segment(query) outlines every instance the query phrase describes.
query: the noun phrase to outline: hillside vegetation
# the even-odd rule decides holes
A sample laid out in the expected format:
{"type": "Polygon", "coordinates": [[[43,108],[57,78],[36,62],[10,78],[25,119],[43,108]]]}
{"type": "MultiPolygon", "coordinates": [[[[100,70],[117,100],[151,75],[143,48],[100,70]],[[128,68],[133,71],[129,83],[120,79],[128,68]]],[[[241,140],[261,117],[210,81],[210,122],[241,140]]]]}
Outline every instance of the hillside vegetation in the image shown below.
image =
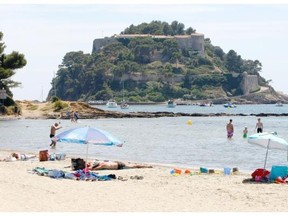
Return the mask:
{"type": "MultiPolygon", "coordinates": [[[[240,87],[240,82],[244,72],[259,76],[259,86],[268,86],[268,82],[260,76],[262,65],[258,60],[243,59],[237,52],[232,49],[226,53],[218,46],[214,46],[209,38],[205,38],[204,42],[205,54],[201,55],[192,52],[189,48],[179,49],[177,42],[172,38],[135,37],[127,39],[119,38],[113,43],[103,47],[99,51],[86,54],[81,51],[73,52],[68,52],[64,57],[62,63],[57,71],[57,75],[52,81],[53,88],[49,91],[48,100],[57,93],[57,95],[61,100],[78,101],[101,100],[105,101],[113,98],[120,102],[124,97],[126,101],[137,102],[162,102],[172,98],[189,99],[199,100],[204,99],[212,99],[221,98],[229,96],[241,96],[243,93],[240,87]],[[171,82],[174,79],[178,81],[171,82]]],[[[170,24],[166,22],[156,21],[149,23],[143,23],[136,26],[132,25],[124,30],[122,34],[181,35],[188,35],[197,31],[191,27],[186,29],[184,24],[175,21],[170,24]]]]}

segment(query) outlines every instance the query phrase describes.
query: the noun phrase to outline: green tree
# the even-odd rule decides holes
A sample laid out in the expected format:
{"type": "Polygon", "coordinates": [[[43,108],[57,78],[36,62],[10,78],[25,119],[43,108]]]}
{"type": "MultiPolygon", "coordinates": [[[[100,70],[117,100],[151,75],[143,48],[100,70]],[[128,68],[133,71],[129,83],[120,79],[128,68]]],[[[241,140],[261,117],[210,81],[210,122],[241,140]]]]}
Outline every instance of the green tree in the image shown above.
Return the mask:
{"type": "Polygon", "coordinates": [[[176,59],[179,58],[179,54],[181,57],[181,53],[179,52],[178,45],[176,41],[172,39],[166,39],[163,43],[163,52],[162,52],[164,56],[166,56],[169,60],[169,61],[171,60],[172,62],[176,62],[176,59]]]}
{"type": "Polygon", "coordinates": [[[7,93],[10,97],[14,97],[11,91],[10,92],[10,88],[19,86],[22,83],[16,82],[10,79],[16,72],[15,70],[21,68],[25,66],[27,62],[24,55],[18,52],[14,51],[13,52],[9,54],[5,54],[4,52],[5,48],[6,48],[5,43],[2,42],[3,37],[3,33],[1,31],[0,34],[0,89],[5,89],[7,93]]]}
{"type": "Polygon", "coordinates": [[[188,27],[190,28],[187,28],[185,32],[187,35],[191,35],[191,34],[196,32],[196,29],[195,31],[192,27],[188,27]]]}
{"type": "Polygon", "coordinates": [[[214,46],[214,54],[220,58],[222,60],[224,60],[225,53],[224,52],[220,47],[216,46],[215,48],[214,46]]]}
{"type": "Polygon", "coordinates": [[[163,27],[163,34],[166,35],[172,35],[173,33],[173,31],[170,25],[166,22],[164,22],[163,27]]]}
{"type": "Polygon", "coordinates": [[[89,62],[90,58],[90,54],[85,54],[81,51],[76,52],[71,52],[67,53],[64,57],[61,65],[59,65],[59,69],[57,72],[57,77],[54,78],[51,85],[57,89],[51,89],[50,96],[55,95],[55,91],[57,92],[57,96],[62,99],[71,100],[79,99],[83,91],[85,80],[88,78],[85,76],[86,66],[89,62]]]}
{"type": "Polygon", "coordinates": [[[243,63],[243,71],[245,71],[250,74],[257,74],[262,70],[262,66],[261,62],[257,61],[259,60],[252,61],[254,60],[244,60],[243,63]]]}
{"type": "Polygon", "coordinates": [[[236,55],[238,54],[233,50],[231,50],[227,53],[225,61],[225,65],[228,70],[228,71],[233,72],[237,72],[239,73],[244,71],[242,71],[243,61],[240,55],[236,55]]]}

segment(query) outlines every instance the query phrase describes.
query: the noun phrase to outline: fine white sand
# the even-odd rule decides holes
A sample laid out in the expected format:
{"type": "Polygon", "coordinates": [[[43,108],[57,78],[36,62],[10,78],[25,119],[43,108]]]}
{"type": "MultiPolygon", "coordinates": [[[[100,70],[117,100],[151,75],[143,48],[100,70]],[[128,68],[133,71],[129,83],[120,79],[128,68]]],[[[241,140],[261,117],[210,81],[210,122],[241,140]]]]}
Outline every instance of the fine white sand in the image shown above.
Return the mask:
{"type": "MultiPolygon", "coordinates": [[[[166,212],[215,212],[230,211],[234,212],[255,211],[288,211],[287,198],[288,184],[260,184],[250,183],[246,184],[242,183],[243,180],[251,177],[249,173],[242,173],[241,171],[236,175],[224,176],[223,173],[217,174],[202,174],[195,175],[183,174],[176,176],[171,175],[170,172],[174,167],[170,167],[155,165],[151,168],[137,169],[111,170],[97,171],[101,175],[114,174],[118,177],[127,178],[127,181],[116,180],[106,181],[81,181],[66,179],[55,179],[45,176],[40,176],[36,174],[32,174],[28,171],[36,167],[44,167],[48,169],[59,169],[65,171],[73,172],[71,168],[67,168],[71,163],[71,158],[66,157],[66,160],[39,162],[38,157],[27,161],[0,162],[1,171],[0,186],[1,195],[0,198],[0,211],[3,212],[47,212],[166,212]],[[143,180],[130,179],[130,176],[143,176],[143,180]]],[[[7,151],[1,150],[0,155],[1,159],[11,153],[7,151]]],[[[186,168],[181,168],[183,173],[186,168]]]]}

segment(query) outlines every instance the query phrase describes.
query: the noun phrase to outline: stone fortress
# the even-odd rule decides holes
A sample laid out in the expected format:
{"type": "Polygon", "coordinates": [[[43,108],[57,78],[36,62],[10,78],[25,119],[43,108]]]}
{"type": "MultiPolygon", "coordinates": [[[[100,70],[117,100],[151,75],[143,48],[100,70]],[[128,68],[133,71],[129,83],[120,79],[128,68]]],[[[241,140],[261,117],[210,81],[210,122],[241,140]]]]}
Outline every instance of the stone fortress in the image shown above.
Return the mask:
{"type": "Polygon", "coordinates": [[[241,83],[240,83],[242,91],[244,95],[247,95],[258,90],[259,90],[260,87],[258,83],[258,76],[256,75],[249,75],[247,74],[249,73],[245,72],[244,71],[243,76],[241,83]]]}
{"type": "MultiPolygon", "coordinates": [[[[118,41],[118,39],[126,39],[140,37],[149,37],[157,39],[174,39],[178,42],[179,49],[186,49],[191,50],[193,54],[204,55],[204,34],[200,33],[193,33],[190,35],[180,35],[170,36],[162,35],[140,34],[122,34],[116,35],[109,37],[94,39],[92,52],[98,52],[103,46],[109,45],[118,41]]],[[[240,86],[244,95],[257,91],[260,87],[258,81],[258,75],[249,75],[244,71],[242,80],[240,86]]],[[[136,75],[127,77],[126,75],[121,78],[125,80],[127,79],[131,79],[139,81],[139,80],[143,81],[156,80],[160,78],[171,83],[179,82],[183,80],[183,76],[179,76],[173,77],[168,78],[164,76],[159,77],[154,75],[147,77],[138,76],[136,75]]],[[[158,60],[157,58],[153,60],[158,60]]]]}
{"type": "Polygon", "coordinates": [[[112,37],[107,37],[93,40],[93,47],[92,52],[96,52],[98,51],[104,46],[108,45],[117,41],[117,39],[126,39],[140,37],[148,37],[160,39],[174,39],[176,40],[178,44],[180,49],[187,49],[191,50],[195,53],[202,55],[204,55],[204,34],[198,33],[193,33],[190,35],[182,35],[170,36],[160,35],[140,34],[125,34],[115,35],[112,37]]]}

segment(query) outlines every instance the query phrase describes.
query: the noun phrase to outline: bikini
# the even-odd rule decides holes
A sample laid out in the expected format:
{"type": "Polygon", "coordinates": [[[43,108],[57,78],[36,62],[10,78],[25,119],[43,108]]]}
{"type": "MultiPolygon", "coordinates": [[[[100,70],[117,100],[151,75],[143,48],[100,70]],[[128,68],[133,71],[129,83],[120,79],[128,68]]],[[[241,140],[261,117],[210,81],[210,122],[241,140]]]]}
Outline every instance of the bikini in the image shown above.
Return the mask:
{"type": "Polygon", "coordinates": [[[115,161],[118,165],[118,169],[122,169],[126,166],[125,163],[117,161],[115,161]]]}

